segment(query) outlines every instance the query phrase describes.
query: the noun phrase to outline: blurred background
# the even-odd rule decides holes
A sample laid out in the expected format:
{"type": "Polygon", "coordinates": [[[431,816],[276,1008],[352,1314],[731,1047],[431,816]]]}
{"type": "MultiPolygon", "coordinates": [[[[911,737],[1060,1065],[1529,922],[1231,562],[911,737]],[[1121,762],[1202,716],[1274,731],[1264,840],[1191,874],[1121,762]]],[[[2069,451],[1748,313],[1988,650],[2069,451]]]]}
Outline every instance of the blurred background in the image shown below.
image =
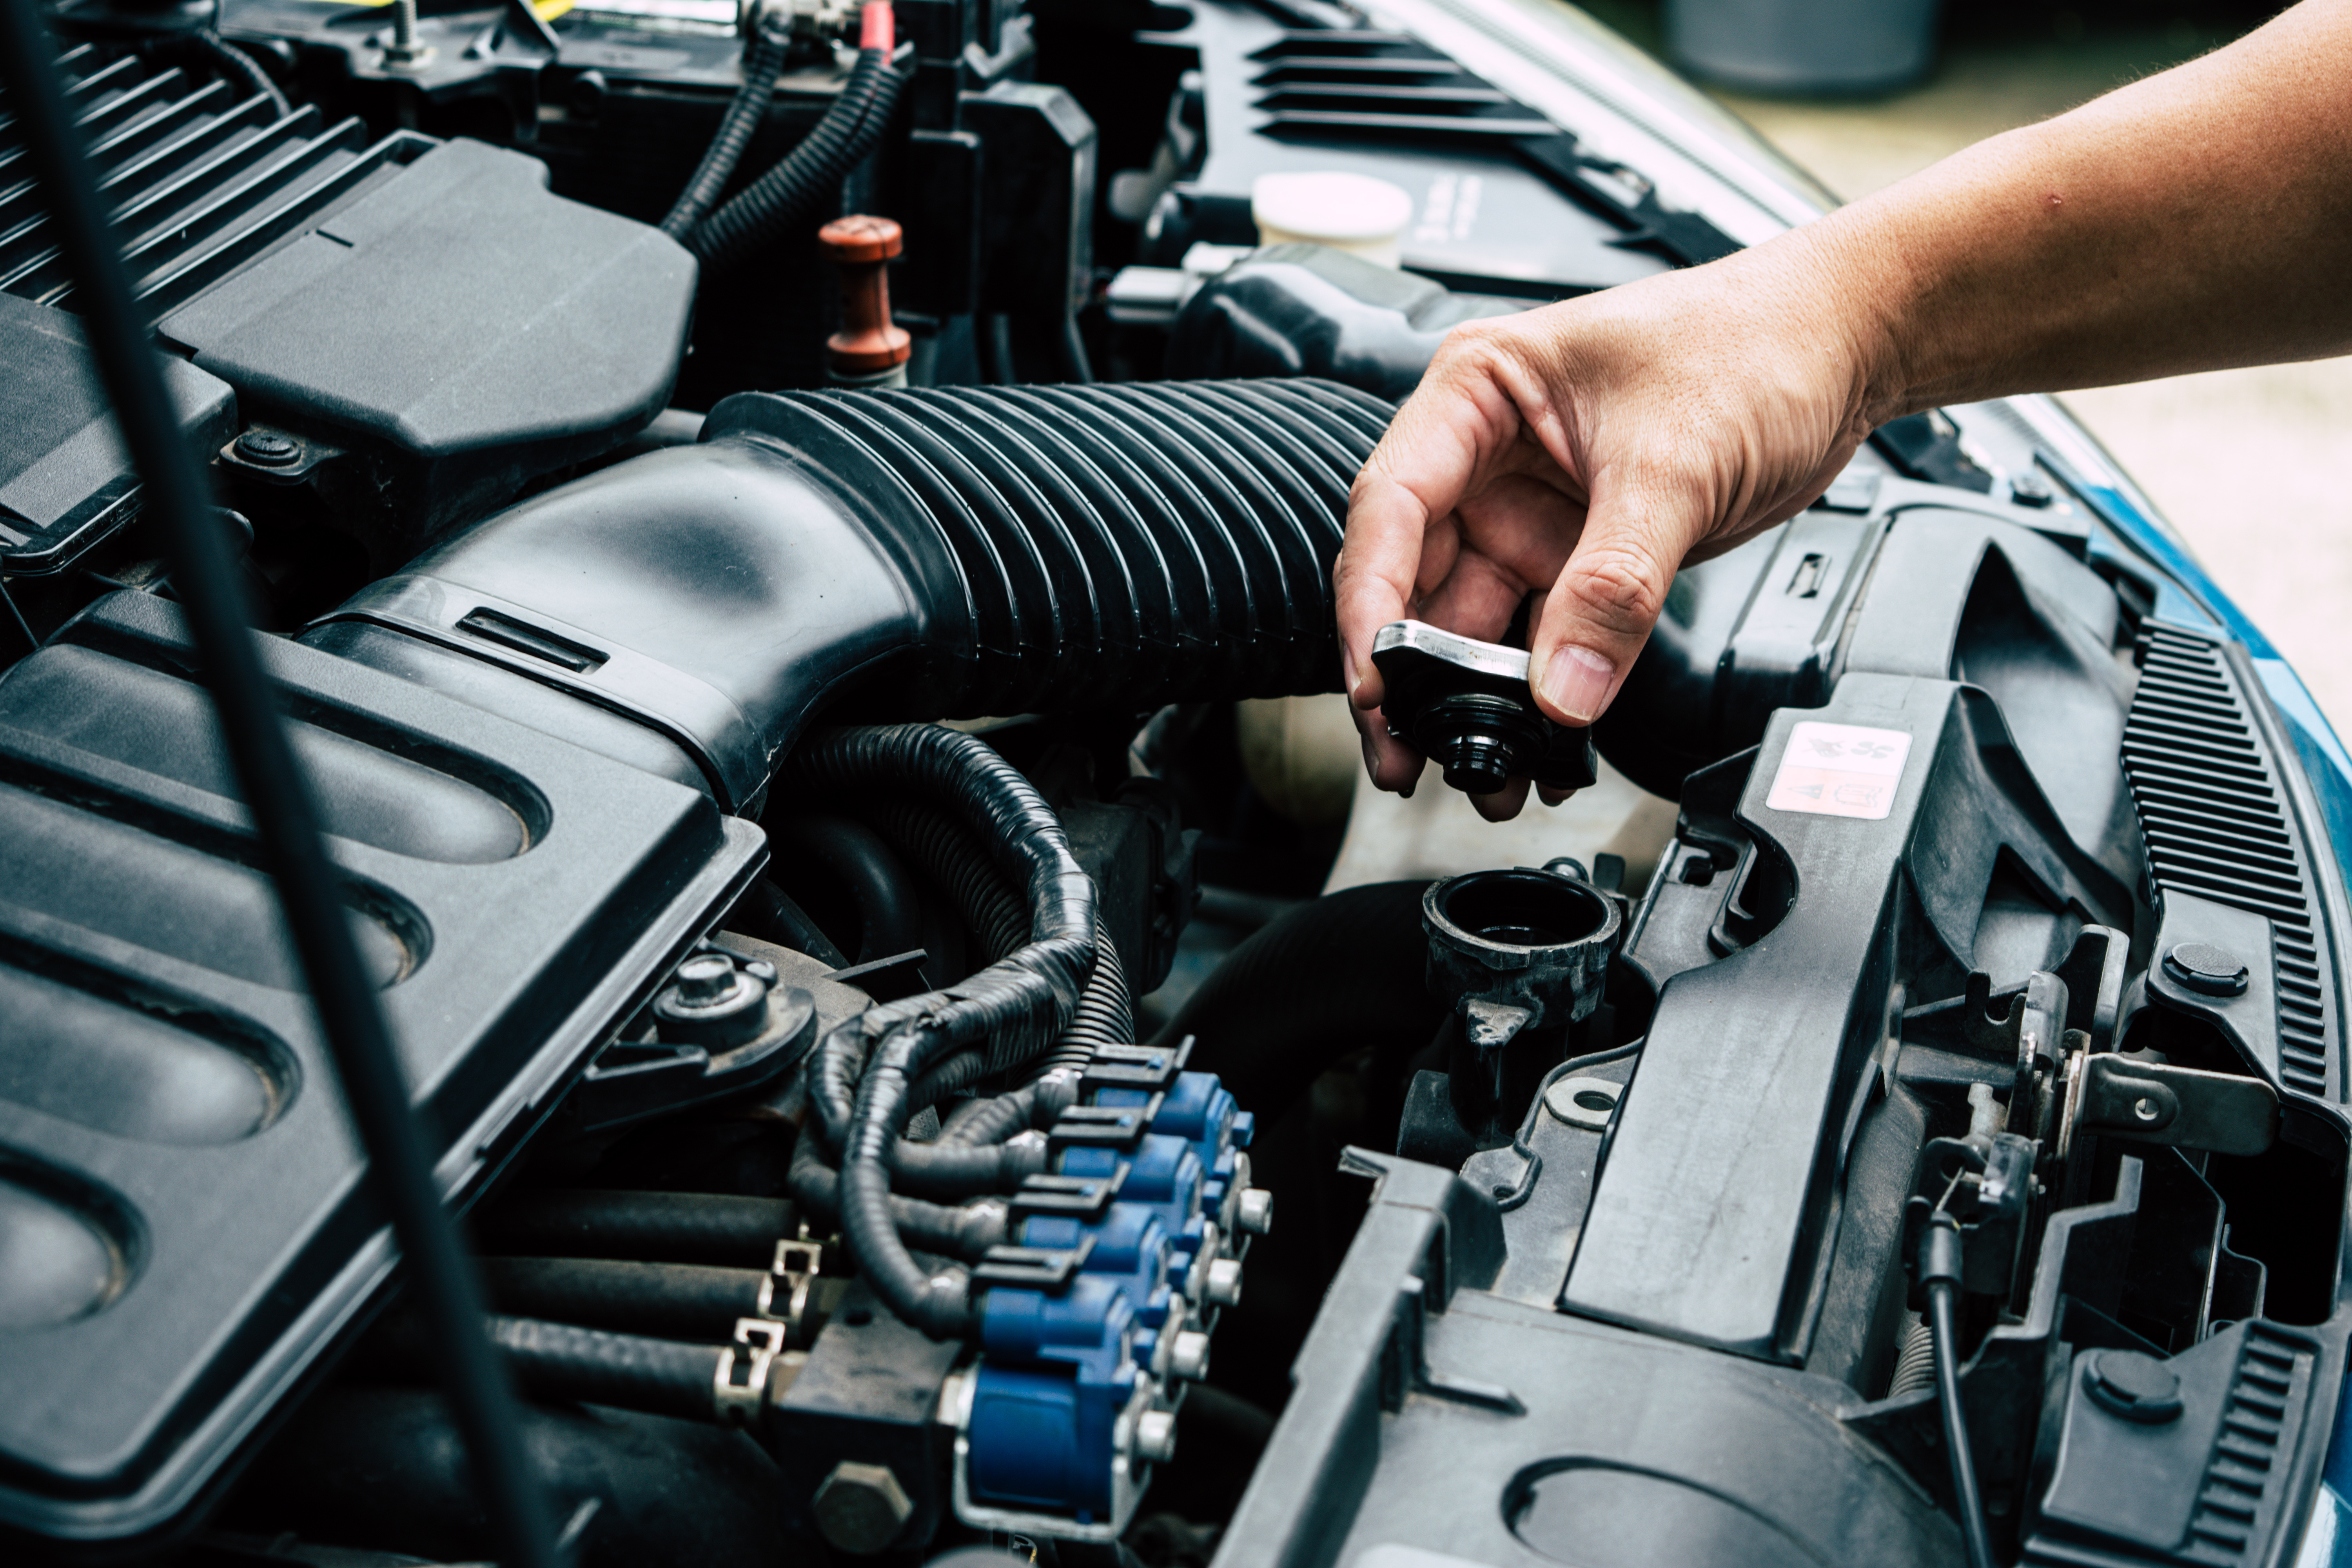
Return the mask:
{"type": "MultiPolygon", "coordinates": [[[[1585,9],[1696,79],[1845,199],[1869,195],[1985,136],[2058,113],[2121,84],[2192,58],[2256,27],[2284,6],[2253,0],[2091,0],[2063,7],[2007,0],[1963,0],[1937,8],[1932,0],[1580,0],[1585,9]],[[1815,15],[1850,13],[1882,26],[1872,61],[1853,53],[1808,56],[1808,38],[1855,37],[1854,30],[1805,26],[1815,15]],[[1900,85],[1861,85],[1874,66],[1917,74],[1900,85]],[[1902,32],[1916,31],[1924,46],[1908,68],[1898,58],[1902,32]]],[[[2340,733],[2352,736],[2352,492],[2343,479],[2352,447],[2352,359],[2217,373],[2068,394],[2063,400],[2152,495],[2223,585],[2297,668],[2340,733]]]]}

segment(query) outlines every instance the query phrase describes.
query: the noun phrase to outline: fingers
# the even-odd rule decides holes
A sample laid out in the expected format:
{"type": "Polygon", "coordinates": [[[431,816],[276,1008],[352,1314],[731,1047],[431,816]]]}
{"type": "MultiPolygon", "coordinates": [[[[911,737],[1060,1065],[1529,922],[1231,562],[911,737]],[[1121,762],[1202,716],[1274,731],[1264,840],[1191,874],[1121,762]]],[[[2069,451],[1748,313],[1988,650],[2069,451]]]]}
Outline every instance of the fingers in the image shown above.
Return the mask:
{"type": "Polygon", "coordinates": [[[1573,551],[1547,597],[1530,645],[1530,676],[1538,707],[1559,723],[1588,726],[1608,708],[1660,613],[1678,564],[1708,528],[1715,510],[1693,482],[1663,479],[1629,483],[1595,482],[1591,510],[1573,551]]]}
{"type": "Polygon", "coordinates": [[[1500,790],[1487,795],[1472,795],[1468,797],[1474,807],[1482,817],[1490,822],[1504,822],[1516,817],[1523,807],[1528,793],[1529,781],[1523,777],[1511,780],[1500,790]]]}
{"type": "Polygon", "coordinates": [[[1356,709],[1352,711],[1361,740],[1366,769],[1373,783],[1381,789],[1410,794],[1423,769],[1424,760],[1419,753],[1391,735],[1381,710],[1356,709]]]}

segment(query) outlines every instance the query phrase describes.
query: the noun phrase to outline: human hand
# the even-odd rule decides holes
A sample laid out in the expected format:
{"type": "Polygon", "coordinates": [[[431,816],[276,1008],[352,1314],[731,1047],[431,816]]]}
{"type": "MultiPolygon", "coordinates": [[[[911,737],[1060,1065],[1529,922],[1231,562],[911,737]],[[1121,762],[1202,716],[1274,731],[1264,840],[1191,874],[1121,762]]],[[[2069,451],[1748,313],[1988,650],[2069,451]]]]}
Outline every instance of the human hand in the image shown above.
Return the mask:
{"type": "MultiPolygon", "coordinates": [[[[1387,731],[1370,645],[1381,626],[1409,616],[1486,641],[1498,637],[1531,592],[1530,669],[1537,705],[1556,722],[1588,726],[1606,709],[1659,615],[1675,571],[1789,519],[1822,495],[1872,427],[1867,388],[1878,352],[1868,301],[1814,239],[1801,232],[1726,260],[1530,311],[1456,328],[1355,482],[1335,584],[1345,671],[1373,782],[1386,790],[1410,789],[1423,760],[1387,731]]],[[[1490,820],[1515,816],[1528,792],[1524,778],[1472,802],[1490,820]]]]}

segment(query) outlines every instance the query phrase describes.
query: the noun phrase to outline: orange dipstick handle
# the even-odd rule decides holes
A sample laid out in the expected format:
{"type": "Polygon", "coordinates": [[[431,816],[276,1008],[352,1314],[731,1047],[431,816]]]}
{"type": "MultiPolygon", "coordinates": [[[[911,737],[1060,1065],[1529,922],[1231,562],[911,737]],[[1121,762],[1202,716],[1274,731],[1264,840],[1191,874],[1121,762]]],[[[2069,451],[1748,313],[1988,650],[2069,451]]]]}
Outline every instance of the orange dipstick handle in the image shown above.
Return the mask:
{"type": "Polygon", "coordinates": [[[842,289],[842,328],[826,341],[831,364],[836,374],[863,377],[886,372],[909,359],[911,336],[892,321],[887,277],[887,262],[903,250],[901,227],[893,220],[875,216],[853,214],[824,225],[818,237],[839,268],[842,289]]]}

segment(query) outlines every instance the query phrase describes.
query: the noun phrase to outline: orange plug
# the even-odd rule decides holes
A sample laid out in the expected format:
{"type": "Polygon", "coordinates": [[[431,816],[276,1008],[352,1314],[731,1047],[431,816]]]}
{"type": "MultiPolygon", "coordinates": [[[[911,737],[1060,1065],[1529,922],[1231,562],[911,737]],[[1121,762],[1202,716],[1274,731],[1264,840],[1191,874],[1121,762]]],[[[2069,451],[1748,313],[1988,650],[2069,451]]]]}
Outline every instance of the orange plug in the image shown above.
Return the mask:
{"type": "Polygon", "coordinates": [[[894,220],[874,215],[851,215],[826,224],[818,237],[839,268],[842,288],[842,328],[826,341],[832,370],[841,377],[863,381],[875,378],[904,363],[911,354],[911,336],[892,321],[887,277],[887,262],[903,251],[902,229],[894,220]]]}

